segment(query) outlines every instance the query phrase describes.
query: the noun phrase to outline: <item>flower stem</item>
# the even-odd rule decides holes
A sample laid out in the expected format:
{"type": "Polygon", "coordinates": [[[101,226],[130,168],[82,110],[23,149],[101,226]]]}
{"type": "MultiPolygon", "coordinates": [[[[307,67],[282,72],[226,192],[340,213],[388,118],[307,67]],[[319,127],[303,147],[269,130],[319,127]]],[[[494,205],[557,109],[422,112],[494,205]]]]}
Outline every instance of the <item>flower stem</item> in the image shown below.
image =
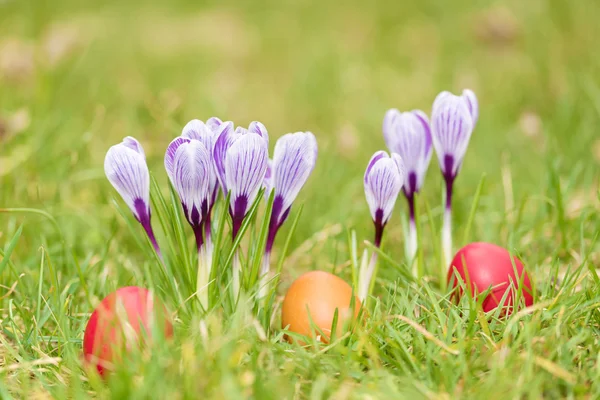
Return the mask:
{"type": "Polygon", "coordinates": [[[361,270],[359,274],[359,283],[358,296],[363,305],[369,294],[369,290],[371,286],[371,281],[373,277],[378,256],[377,257],[377,252],[374,251],[368,264],[369,265],[361,265],[361,270]]]}
{"type": "Polygon", "coordinates": [[[269,291],[268,282],[270,266],[270,250],[265,251],[262,261],[259,277],[259,298],[265,298],[269,291]]]}
{"type": "Polygon", "coordinates": [[[198,266],[197,281],[196,294],[202,306],[205,310],[209,308],[209,288],[212,266],[213,244],[209,236],[204,244],[198,251],[198,266]]]}
{"type": "Polygon", "coordinates": [[[407,245],[407,256],[408,262],[413,264],[413,274],[416,278],[418,274],[418,267],[415,262],[415,258],[417,250],[417,232],[415,218],[415,200],[413,195],[409,195],[411,196],[406,196],[409,208],[409,239],[407,245]]]}
{"type": "Polygon", "coordinates": [[[233,294],[234,303],[236,303],[240,292],[241,282],[241,263],[239,257],[239,253],[236,249],[233,260],[232,278],[232,282],[233,294]]]}
{"type": "MultiPolygon", "coordinates": [[[[358,294],[359,298],[363,304],[369,294],[369,292],[374,273],[377,260],[377,252],[374,251],[368,264],[365,263],[366,259],[365,258],[361,264],[359,273],[358,294]]],[[[378,220],[374,221],[375,231],[374,244],[379,250],[381,243],[385,224],[381,223],[379,218],[378,220]]]]}
{"type": "MultiPolygon", "coordinates": [[[[451,260],[452,254],[452,201],[453,179],[446,179],[445,203],[445,207],[443,220],[442,237],[443,260],[442,267],[442,279],[446,274],[446,270],[451,260]]],[[[443,278],[442,281],[446,281],[443,278]]]]}

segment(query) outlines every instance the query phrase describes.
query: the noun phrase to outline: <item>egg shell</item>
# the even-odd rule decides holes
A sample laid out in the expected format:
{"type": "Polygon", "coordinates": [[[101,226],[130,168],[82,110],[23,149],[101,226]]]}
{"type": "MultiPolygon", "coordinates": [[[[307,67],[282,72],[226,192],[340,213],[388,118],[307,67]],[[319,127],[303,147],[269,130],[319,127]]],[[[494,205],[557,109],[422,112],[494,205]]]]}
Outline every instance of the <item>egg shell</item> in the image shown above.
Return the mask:
{"type": "Polygon", "coordinates": [[[146,289],[138,287],[131,286],[121,288],[105,297],[92,314],[85,329],[83,344],[84,359],[87,365],[95,366],[100,375],[104,376],[108,366],[113,365],[121,360],[123,351],[129,350],[134,346],[141,346],[151,334],[155,323],[164,328],[165,339],[171,337],[173,333],[173,327],[167,315],[164,305],[146,289]]]}
{"type": "MultiPolygon", "coordinates": [[[[512,260],[509,251],[494,244],[482,242],[475,242],[467,245],[458,251],[451,263],[447,276],[448,282],[453,282],[453,288],[459,284],[455,274],[457,272],[470,290],[472,296],[485,292],[489,287],[493,288],[482,303],[482,307],[485,312],[491,311],[500,305],[505,308],[509,316],[513,312],[514,290],[511,290],[511,281],[514,289],[519,284],[521,276],[523,282],[522,297],[526,306],[533,305],[532,288],[529,276],[525,271],[522,262],[513,255],[512,260]],[[508,293],[504,304],[500,304],[503,296],[508,289],[508,293]]],[[[463,294],[458,292],[458,296],[463,294]]]]}
{"type": "MultiPolygon", "coordinates": [[[[308,337],[318,335],[321,342],[327,343],[331,334],[331,330],[336,309],[338,309],[338,318],[336,328],[336,336],[339,335],[345,323],[352,319],[356,319],[360,311],[360,300],[355,295],[354,313],[351,306],[353,292],[350,285],[340,278],[332,274],[322,271],[312,271],[302,275],[294,281],[288,290],[282,306],[282,328],[288,327],[288,330],[308,337]],[[311,322],[324,333],[326,337],[321,337],[318,331],[311,327],[311,322]]],[[[290,342],[294,340],[288,335],[286,339],[290,342]]]]}

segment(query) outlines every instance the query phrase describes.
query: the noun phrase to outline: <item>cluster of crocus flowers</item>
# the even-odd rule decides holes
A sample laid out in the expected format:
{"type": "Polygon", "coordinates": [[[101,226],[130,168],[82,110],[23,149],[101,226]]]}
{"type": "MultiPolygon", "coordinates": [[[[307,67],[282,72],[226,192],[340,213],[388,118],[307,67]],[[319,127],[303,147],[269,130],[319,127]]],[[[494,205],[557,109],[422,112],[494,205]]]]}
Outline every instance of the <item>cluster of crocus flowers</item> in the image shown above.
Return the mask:
{"type": "MultiPolygon", "coordinates": [[[[263,124],[257,121],[251,123],[247,129],[213,117],[206,121],[192,120],[184,128],[181,134],[170,143],[165,153],[164,164],[169,179],[180,200],[185,217],[194,232],[198,254],[197,296],[205,309],[208,305],[208,288],[213,261],[211,213],[217,199],[220,186],[224,198],[229,200],[228,208],[231,219],[232,241],[236,241],[248,213],[257,199],[262,188],[268,193],[274,190],[274,199],[263,261],[260,273],[262,284],[269,271],[269,260],[276,234],[289,214],[292,204],[314,167],[317,155],[317,146],[314,134],[307,132],[300,132],[284,135],[276,143],[273,161],[269,159],[268,149],[269,139],[267,130],[263,124]]],[[[150,223],[150,179],[143,149],[137,140],[128,137],[108,151],[105,161],[105,171],[109,180],[124,200],[144,229],[159,256],[160,250],[150,223]]],[[[236,300],[241,288],[242,265],[236,251],[233,261],[231,286],[236,300]]]]}
{"type": "Polygon", "coordinates": [[[399,154],[402,158],[406,167],[406,182],[403,189],[409,208],[409,238],[407,244],[407,253],[409,261],[414,261],[417,249],[417,241],[415,217],[415,194],[421,190],[430,161],[433,149],[436,153],[445,184],[444,211],[442,234],[443,265],[444,269],[452,257],[452,219],[451,214],[453,185],[461,166],[474,127],[478,118],[478,102],[474,93],[467,89],[459,96],[446,92],[440,93],[435,100],[432,109],[431,122],[421,110],[402,112],[395,109],[389,110],[384,117],[383,128],[384,139],[390,151],[399,154]]]}
{"type": "MultiPolygon", "coordinates": [[[[399,193],[405,182],[405,167],[402,158],[396,153],[389,155],[384,151],[378,151],[372,157],[368,164],[364,177],[364,186],[366,198],[374,225],[375,234],[374,239],[374,244],[378,249],[381,245],[384,229],[391,216],[394,207],[399,193]]],[[[359,272],[358,287],[358,295],[360,300],[363,301],[367,298],[373,277],[377,260],[377,252],[373,252],[370,262],[362,264],[359,272]]]]}

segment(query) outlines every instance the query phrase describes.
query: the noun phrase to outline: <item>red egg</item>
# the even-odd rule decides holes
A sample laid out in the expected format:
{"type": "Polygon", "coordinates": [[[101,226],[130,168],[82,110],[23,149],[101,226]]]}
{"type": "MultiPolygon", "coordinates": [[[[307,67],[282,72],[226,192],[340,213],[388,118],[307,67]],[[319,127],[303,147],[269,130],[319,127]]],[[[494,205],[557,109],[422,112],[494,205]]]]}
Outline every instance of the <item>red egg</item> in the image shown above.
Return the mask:
{"type": "Polygon", "coordinates": [[[506,249],[490,243],[479,242],[469,244],[458,251],[451,263],[447,278],[448,282],[452,282],[454,288],[459,284],[455,274],[459,274],[461,279],[469,289],[473,296],[483,293],[492,288],[482,303],[483,311],[488,312],[499,306],[506,307],[507,316],[513,312],[513,304],[517,286],[522,279],[522,298],[526,306],[531,306],[533,302],[531,282],[528,275],[524,270],[522,262],[513,256],[511,261],[510,253],[506,249]],[[508,293],[502,305],[501,301],[508,289],[508,293]]]}
{"type": "Polygon", "coordinates": [[[100,374],[104,375],[105,371],[122,360],[123,353],[144,344],[151,335],[155,326],[163,329],[165,338],[171,337],[173,332],[172,325],[167,315],[164,305],[146,289],[132,286],[121,288],[107,296],[98,306],[92,314],[86,327],[83,342],[83,350],[86,364],[95,366],[100,374]]]}

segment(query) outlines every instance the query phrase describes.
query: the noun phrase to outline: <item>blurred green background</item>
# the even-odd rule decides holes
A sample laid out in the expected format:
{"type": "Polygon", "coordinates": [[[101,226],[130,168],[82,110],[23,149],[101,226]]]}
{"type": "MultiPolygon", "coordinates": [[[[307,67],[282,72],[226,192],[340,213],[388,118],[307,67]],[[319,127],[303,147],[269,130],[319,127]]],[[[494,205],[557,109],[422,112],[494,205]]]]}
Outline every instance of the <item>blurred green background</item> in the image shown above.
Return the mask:
{"type": "MultiPolygon", "coordinates": [[[[14,360],[39,358],[37,335],[48,341],[45,351],[68,360],[55,379],[78,379],[79,340],[90,307],[80,285],[85,281],[95,302],[117,286],[135,283],[149,263],[112,203],[117,196],[104,177],[103,162],[107,149],[127,135],[135,136],[145,147],[149,165],[165,192],[168,186],[163,164],[164,149],[189,119],[216,116],[246,126],[253,120],[264,122],[273,140],[285,133],[307,129],[316,134],[320,148],[317,166],[295,205],[305,204],[284,270],[283,291],[291,278],[308,269],[332,269],[348,280],[347,230],[356,229],[359,240],[371,239],[372,227],[363,191],[362,175],[372,153],[385,147],[380,127],[387,108],[421,109],[429,113],[436,94],[443,90],[474,89],[480,100],[480,117],[455,188],[455,248],[470,240],[492,241],[523,254],[543,299],[554,297],[555,285],[548,277],[551,266],[563,273],[590,252],[586,267],[591,271],[600,267],[598,244],[600,149],[600,2],[595,0],[421,1],[276,1],[164,2],[0,0],[0,208],[31,207],[51,213],[65,236],[64,243],[48,219],[37,215],[0,212],[0,243],[6,252],[21,223],[24,229],[9,261],[0,262],[1,338],[21,326],[36,339],[12,342],[14,360]],[[469,237],[462,239],[477,187],[484,174],[485,183],[469,237]],[[55,309],[68,346],[57,340],[50,314],[55,309]],[[48,324],[30,322],[42,298],[51,298],[42,309],[48,324]],[[40,278],[40,247],[55,261],[40,278]],[[62,255],[67,248],[83,271],[75,271],[62,255]]],[[[597,342],[597,305],[587,305],[588,315],[562,312],[597,297],[597,284],[588,279],[587,290],[563,302],[561,314],[543,313],[553,324],[539,341],[535,323],[510,352],[510,363],[497,367],[503,374],[487,374],[496,357],[477,331],[459,345],[478,349],[472,359],[456,361],[415,335],[416,363],[405,363],[390,349],[380,351],[383,362],[400,389],[460,394],[464,384],[487,395],[500,386],[516,398],[539,395],[549,386],[563,390],[562,381],[556,379],[556,364],[582,378],[581,394],[597,376],[596,353],[585,349],[597,342]],[[518,386],[514,385],[525,356],[535,351],[557,363],[540,365],[549,373],[539,374],[531,365],[518,386]],[[584,339],[553,342],[580,333],[584,339]]],[[[315,383],[316,391],[335,381],[348,358],[341,353],[322,360],[250,338],[248,348],[272,350],[271,368],[257,374],[271,389],[288,390],[281,382],[315,383]],[[299,369],[280,370],[282,359],[301,361],[299,369]]],[[[441,178],[434,156],[419,202],[425,263],[431,272],[441,217],[441,178]]],[[[408,212],[401,197],[384,238],[386,249],[400,263],[403,259],[402,217],[408,212]]],[[[415,286],[389,301],[390,313],[410,313],[420,299],[415,286]]],[[[369,339],[378,346],[390,337],[392,347],[411,337],[406,326],[392,325],[369,339]]],[[[450,333],[432,316],[424,324],[437,335],[462,337],[463,327],[456,322],[450,333]]],[[[219,370],[206,363],[206,380],[230,379],[230,367],[225,360],[219,370]]],[[[398,273],[383,262],[382,281],[392,286],[398,283],[398,273]]],[[[357,380],[370,361],[361,360],[348,375],[357,380]]],[[[277,238],[275,253],[280,251],[285,232],[277,238]]],[[[198,377],[190,375],[187,384],[194,389],[198,377]]],[[[580,280],[568,286],[579,290],[580,280]]],[[[178,389],[179,378],[170,381],[178,389]]]]}
{"type": "MultiPolygon", "coordinates": [[[[132,241],[109,200],[116,196],[103,175],[103,158],[108,147],[130,134],[144,144],[152,173],[167,187],[162,161],[165,147],[189,119],[217,116],[243,126],[256,119],[266,124],[273,140],[288,131],[309,130],[316,134],[321,148],[317,168],[298,200],[306,205],[293,246],[297,246],[316,232],[345,237],[344,229],[359,228],[359,237],[371,238],[370,223],[362,189],[362,173],[371,153],[384,147],[380,124],[387,108],[429,110],[438,91],[471,88],[479,95],[481,116],[457,184],[456,215],[458,233],[468,213],[475,189],[483,173],[488,175],[473,237],[505,243],[510,240],[504,217],[529,196],[540,199],[549,196],[549,170],[556,170],[567,187],[565,214],[597,202],[596,190],[600,159],[600,53],[598,49],[600,2],[586,1],[363,1],[140,2],[0,1],[0,207],[40,207],[56,216],[79,257],[92,257],[116,234],[112,247],[127,246],[132,241]]],[[[436,217],[439,213],[441,182],[434,156],[423,192],[436,217]]],[[[39,233],[53,230],[41,221],[25,225],[24,241],[16,251],[27,258],[39,245],[39,233]]],[[[403,241],[398,216],[407,213],[403,199],[388,234],[392,249],[403,241]]],[[[543,200],[530,202],[532,214],[545,204],[543,200]]],[[[3,226],[17,224],[15,219],[1,216],[3,226]]],[[[331,241],[322,246],[337,248],[339,242],[331,241]]]]}

